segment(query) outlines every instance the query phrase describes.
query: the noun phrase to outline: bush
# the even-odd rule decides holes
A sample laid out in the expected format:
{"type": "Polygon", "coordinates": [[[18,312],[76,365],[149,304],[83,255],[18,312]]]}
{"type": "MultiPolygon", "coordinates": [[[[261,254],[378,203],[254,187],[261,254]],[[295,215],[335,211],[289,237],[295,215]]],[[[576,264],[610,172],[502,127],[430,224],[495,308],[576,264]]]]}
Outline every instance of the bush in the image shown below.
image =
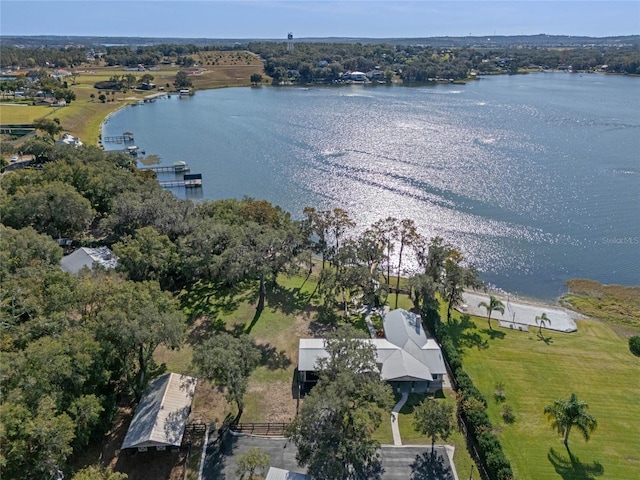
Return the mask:
{"type": "Polygon", "coordinates": [[[495,400],[499,403],[505,401],[504,384],[503,382],[497,382],[495,386],[494,395],[495,400]]]}
{"type": "Polygon", "coordinates": [[[509,405],[504,405],[502,412],[502,416],[505,422],[509,424],[513,423],[515,420],[515,415],[511,406],[509,405]]]}
{"type": "Polygon", "coordinates": [[[637,355],[635,356],[640,356],[640,336],[633,336],[629,338],[629,348],[632,354],[637,355]]]}

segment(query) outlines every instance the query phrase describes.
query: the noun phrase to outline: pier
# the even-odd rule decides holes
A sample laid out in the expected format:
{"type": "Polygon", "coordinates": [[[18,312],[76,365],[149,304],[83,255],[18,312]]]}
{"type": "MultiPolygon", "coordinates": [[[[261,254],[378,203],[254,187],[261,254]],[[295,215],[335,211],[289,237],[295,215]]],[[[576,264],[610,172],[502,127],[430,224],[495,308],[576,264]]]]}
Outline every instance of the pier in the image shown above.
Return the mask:
{"type": "Polygon", "coordinates": [[[183,180],[163,181],[159,181],[159,184],[164,188],[175,188],[179,187],[190,188],[202,188],[202,174],[185,174],[183,180]]]}
{"type": "Polygon", "coordinates": [[[133,133],[129,132],[126,132],[122,134],[124,135],[116,136],[106,136],[102,138],[102,143],[129,143],[134,141],[134,137],[133,133]]]}
{"type": "Polygon", "coordinates": [[[141,168],[138,170],[146,170],[153,171],[157,173],[173,173],[178,174],[190,171],[190,168],[186,162],[181,161],[175,163],[171,166],[167,166],[151,167],[141,168]]]}

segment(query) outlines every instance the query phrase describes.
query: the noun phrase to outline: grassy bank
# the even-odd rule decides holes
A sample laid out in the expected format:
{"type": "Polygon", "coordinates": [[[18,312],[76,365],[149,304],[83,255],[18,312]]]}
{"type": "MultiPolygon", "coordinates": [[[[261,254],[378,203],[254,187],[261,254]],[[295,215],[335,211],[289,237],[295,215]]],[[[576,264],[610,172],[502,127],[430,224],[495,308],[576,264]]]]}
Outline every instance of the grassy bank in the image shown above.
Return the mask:
{"type": "MultiPolygon", "coordinates": [[[[157,91],[132,90],[112,93],[94,88],[96,82],[109,80],[114,75],[120,76],[126,73],[134,73],[138,78],[145,73],[153,74],[153,82],[169,91],[174,90],[173,85],[178,66],[163,66],[160,71],[140,72],[125,72],[122,67],[111,67],[88,65],[74,70],[77,74],[75,81],[68,79],[69,88],[74,91],[77,99],[65,107],[48,107],[44,106],[0,104],[0,118],[2,124],[18,124],[31,123],[38,118],[58,118],[66,131],[80,138],[86,145],[95,145],[98,141],[101,123],[109,114],[130,103],[136,102],[157,91]],[[101,93],[106,95],[108,101],[104,102],[97,100],[101,93]]],[[[249,86],[251,73],[263,73],[263,64],[259,58],[246,52],[204,52],[193,57],[200,66],[188,69],[197,73],[190,76],[194,89],[208,89],[232,86],[249,86]]]]}
{"type": "Polygon", "coordinates": [[[640,331],[640,286],[630,287],[618,285],[603,285],[595,281],[584,279],[575,279],[567,282],[569,292],[560,299],[564,305],[584,315],[602,320],[612,325],[630,330],[636,334],[640,331]]]}
{"type": "Polygon", "coordinates": [[[634,478],[640,468],[640,455],[637,448],[640,443],[640,430],[637,425],[640,414],[640,363],[629,351],[626,341],[605,323],[587,319],[578,322],[578,332],[569,334],[559,333],[545,334],[545,341],[533,333],[516,332],[502,329],[489,333],[484,319],[472,318],[472,328],[454,330],[456,340],[463,350],[464,365],[478,387],[489,401],[489,413],[491,421],[495,425],[506,455],[511,462],[516,478],[575,479],[589,479],[600,475],[604,478],[634,478]],[[577,430],[572,432],[569,442],[573,459],[570,458],[559,436],[550,427],[543,413],[544,407],[557,399],[568,399],[572,391],[589,404],[589,411],[599,422],[590,442],[585,443],[577,430]],[[505,404],[511,405],[516,418],[513,424],[506,424],[501,414],[505,404]],[[504,383],[505,402],[493,400],[496,382],[504,383]]]}

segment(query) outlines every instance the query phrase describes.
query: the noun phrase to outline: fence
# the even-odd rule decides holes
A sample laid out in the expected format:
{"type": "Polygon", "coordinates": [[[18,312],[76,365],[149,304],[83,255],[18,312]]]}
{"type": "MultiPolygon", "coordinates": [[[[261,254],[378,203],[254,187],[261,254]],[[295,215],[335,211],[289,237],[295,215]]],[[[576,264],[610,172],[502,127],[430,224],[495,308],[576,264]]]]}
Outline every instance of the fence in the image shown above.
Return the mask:
{"type": "MultiPolygon", "coordinates": [[[[469,431],[464,419],[458,412],[456,416],[460,430],[462,431],[466,441],[468,451],[476,465],[479,473],[482,480],[489,480],[491,478],[487,472],[484,464],[481,460],[480,456],[476,449],[475,440],[468,432],[469,431]]],[[[443,356],[445,365],[453,390],[457,392],[458,390],[458,383],[446,358],[443,356]]]]}
{"type": "Polygon", "coordinates": [[[285,430],[291,424],[287,423],[238,423],[234,425],[231,425],[231,430],[237,433],[268,436],[284,436],[285,430]]]}

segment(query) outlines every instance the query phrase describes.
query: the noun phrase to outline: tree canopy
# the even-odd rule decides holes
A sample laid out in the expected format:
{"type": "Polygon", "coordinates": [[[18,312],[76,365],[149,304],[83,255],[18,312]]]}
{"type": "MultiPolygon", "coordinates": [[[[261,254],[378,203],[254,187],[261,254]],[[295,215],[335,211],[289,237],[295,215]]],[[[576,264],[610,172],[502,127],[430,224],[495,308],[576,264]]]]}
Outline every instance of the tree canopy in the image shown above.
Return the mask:
{"type": "Polygon", "coordinates": [[[568,449],[568,441],[569,435],[573,427],[577,428],[583,436],[586,442],[590,439],[590,436],[597,427],[597,420],[588,411],[588,404],[583,401],[579,401],[576,394],[573,392],[568,400],[559,399],[548,405],[544,408],[544,412],[552,427],[561,435],[563,435],[563,442],[568,449]]]}
{"type": "Polygon", "coordinates": [[[384,411],[392,408],[393,396],[390,388],[380,377],[375,360],[374,347],[362,341],[353,328],[341,328],[325,340],[328,357],[317,362],[319,382],[305,399],[300,412],[288,434],[298,448],[297,459],[300,465],[307,466],[309,475],[319,480],[352,479],[373,479],[381,477],[381,465],[378,453],[379,444],[372,438],[372,434],[381,423],[384,411]]]}

